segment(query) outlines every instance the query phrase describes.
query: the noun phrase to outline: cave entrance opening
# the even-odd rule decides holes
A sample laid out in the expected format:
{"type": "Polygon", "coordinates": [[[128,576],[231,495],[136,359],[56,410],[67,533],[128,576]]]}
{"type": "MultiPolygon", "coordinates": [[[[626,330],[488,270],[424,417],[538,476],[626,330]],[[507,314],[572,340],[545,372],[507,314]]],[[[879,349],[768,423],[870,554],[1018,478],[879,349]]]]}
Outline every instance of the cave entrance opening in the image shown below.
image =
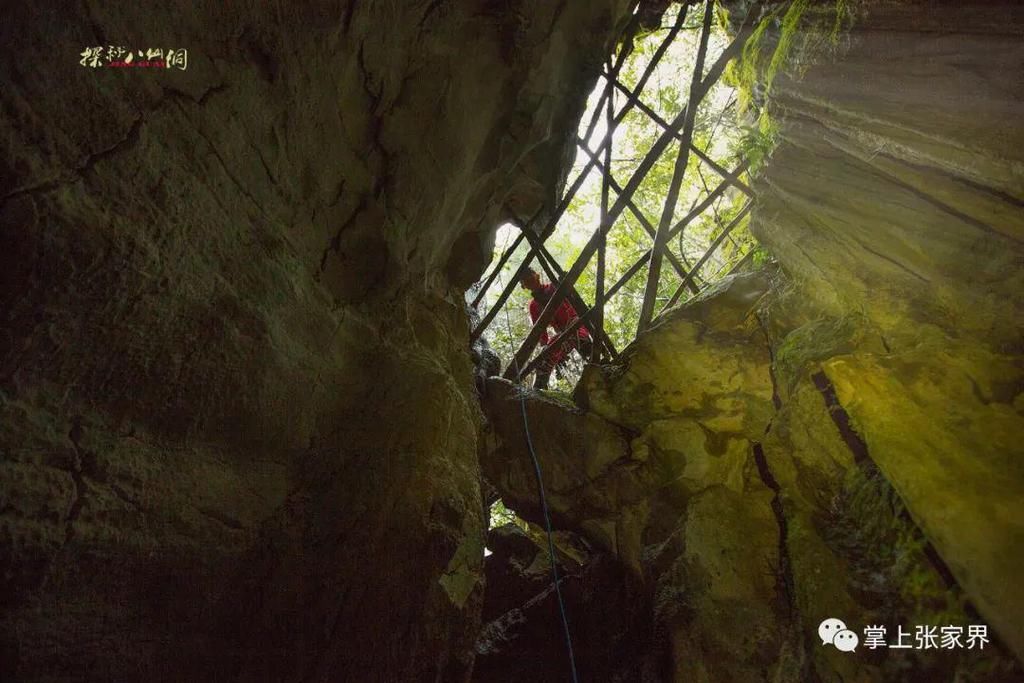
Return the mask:
{"type": "MultiPolygon", "coordinates": [[[[598,77],[576,131],[576,156],[562,198],[544,225],[503,225],[495,241],[501,254],[489,272],[468,294],[473,306],[483,312],[471,338],[484,337],[507,363],[506,378],[520,380],[539,368],[582,323],[595,337],[593,361],[609,360],[667,310],[694,297],[725,276],[766,258],[747,228],[753,197],[749,182],[751,150],[758,146],[758,132],[738,115],[744,101],[736,59],[752,35],[759,3],[754,3],[744,20],[736,21],[714,0],[685,4],[654,1],[640,2],[598,77]],[[557,287],[535,324],[526,311],[531,295],[518,286],[525,269],[534,268],[557,287]],[[537,344],[562,300],[568,298],[580,319],[545,346],[537,344]]],[[[557,367],[551,388],[572,389],[585,363],[573,353],[564,353],[565,361],[557,367]]]]}

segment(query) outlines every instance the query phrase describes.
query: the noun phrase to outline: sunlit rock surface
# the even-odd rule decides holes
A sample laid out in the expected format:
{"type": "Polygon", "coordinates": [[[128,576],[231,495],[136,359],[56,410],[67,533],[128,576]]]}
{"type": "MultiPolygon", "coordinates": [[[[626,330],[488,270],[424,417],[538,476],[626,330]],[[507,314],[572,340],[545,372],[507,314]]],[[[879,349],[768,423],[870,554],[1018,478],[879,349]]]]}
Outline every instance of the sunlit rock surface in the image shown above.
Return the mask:
{"type": "MultiPolygon", "coordinates": [[[[819,622],[838,615],[859,631],[868,624],[962,624],[997,620],[974,612],[972,589],[952,576],[926,526],[916,524],[841,404],[842,394],[823,371],[822,360],[886,354],[879,342],[856,321],[816,319],[777,340],[768,331],[809,311],[806,298],[780,272],[767,271],[728,278],[699,299],[671,312],[625,351],[621,365],[587,369],[573,404],[541,392],[519,393],[504,380],[491,378],[484,407],[489,419],[484,441],[483,472],[510,505],[532,522],[543,523],[522,416],[524,410],[556,527],[576,531],[629,571],[618,586],[631,596],[625,603],[645,611],[645,620],[624,609],[620,618],[634,630],[649,629],[649,636],[637,642],[641,652],[620,680],[885,680],[944,680],[958,674],[994,682],[1022,675],[1008,647],[990,643],[986,650],[949,653],[861,651],[855,657],[820,644],[819,622]]],[[[579,647],[593,645],[581,634],[579,647]]]]}
{"type": "Polygon", "coordinates": [[[594,2],[422,2],[263,3],[194,2],[183,12],[165,3],[5,4],[0,36],[0,464],[0,678],[7,680],[461,680],[469,675],[480,612],[484,530],[476,449],[478,422],[461,289],[476,279],[491,251],[492,229],[511,214],[526,219],[549,210],[584,101],[626,13],[626,0],[594,2]],[[187,48],[187,70],[89,68],[78,63],[86,46],[187,48]]]}
{"type": "MultiPolygon", "coordinates": [[[[1024,438],[1024,267],[1024,10],[1014,3],[858,3],[855,28],[836,52],[792,79],[779,75],[772,88],[770,111],[780,142],[757,181],[753,230],[778,260],[779,269],[739,277],[673,312],[626,350],[622,364],[588,371],[561,420],[551,417],[551,401],[531,394],[526,403],[558,521],[602,545],[643,581],[635,600],[650,600],[654,638],[648,646],[662,678],[680,680],[1018,680],[1024,643],[1024,604],[1019,588],[1024,536],[1022,449],[1024,438]],[[826,617],[840,617],[860,633],[864,625],[987,625],[994,641],[982,652],[858,650],[856,657],[822,645],[816,627],[826,617]],[[603,448],[630,448],[598,478],[578,482],[601,449],[563,447],[598,417],[617,428],[603,448]],[[599,509],[573,506],[562,489],[602,503],[599,509]]],[[[522,496],[522,430],[503,418],[491,420],[493,457],[483,469],[506,497],[522,496]]],[[[521,511],[535,519],[536,507],[525,502],[521,511]]]]}
{"type": "Polygon", "coordinates": [[[807,320],[773,320],[780,364],[813,352],[812,371],[824,374],[870,455],[979,611],[1018,656],[1024,655],[1024,600],[1018,576],[1024,557],[1024,519],[1019,504],[1024,488],[1024,214],[1024,9],[1017,3],[896,3],[866,2],[848,49],[832,63],[811,68],[801,80],[777,79],[772,95],[782,140],[756,187],[760,198],[752,229],[791,274],[807,320]],[[821,337],[831,329],[842,335],[839,348],[826,350],[821,337]]]}
{"type": "MultiPolygon", "coordinates": [[[[0,28],[0,462],[0,677],[18,680],[465,680],[477,654],[480,680],[543,674],[524,666],[532,652],[557,677],[565,673],[550,585],[525,600],[533,611],[492,651],[480,645],[528,586],[506,593],[480,630],[484,567],[480,469],[520,515],[542,522],[517,389],[496,379],[483,385],[488,424],[481,440],[461,291],[479,275],[498,222],[550,212],[576,120],[628,2],[443,2],[311,4],[197,3],[184,13],[159,4],[57,6],[8,2],[0,28]],[[191,54],[187,71],[90,69],[77,63],[86,46],[172,40],[191,54]]],[[[570,623],[586,680],[1020,680],[1024,625],[1019,569],[1022,564],[1022,270],[1024,5],[922,1],[856,3],[858,23],[835,57],[805,70],[802,80],[776,79],[770,98],[781,141],[759,180],[753,229],[778,260],[779,269],[737,277],[667,316],[610,367],[589,370],[574,400],[530,393],[524,401],[555,524],[588,540],[595,560],[565,571],[570,623]],[[855,625],[990,624],[993,641],[983,652],[840,651],[820,645],[816,625],[827,616],[855,625]]],[[[527,585],[542,586],[543,552],[533,554],[527,585]]]]}
{"type": "MultiPolygon", "coordinates": [[[[624,352],[623,366],[587,369],[576,396],[580,407],[560,404],[531,391],[525,400],[530,432],[556,523],[579,531],[631,570],[633,601],[648,606],[648,625],[656,636],[641,643],[647,673],[670,679],[698,673],[713,680],[754,680],[777,661],[785,623],[783,596],[777,594],[775,569],[779,566],[779,527],[771,505],[774,494],[760,473],[754,452],[773,416],[769,349],[754,310],[770,285],[766,274],[735,277],[701,301],[673,313],[624,352]]],[[[491,447],[483,462],[484,474],[516,509],[533,521],[540,521],[522,417],[513,411],[522,399],[513,390],[502,396],[503,379],[491,379],[484,412],[492,419],[483,445],[491,447]]]]}

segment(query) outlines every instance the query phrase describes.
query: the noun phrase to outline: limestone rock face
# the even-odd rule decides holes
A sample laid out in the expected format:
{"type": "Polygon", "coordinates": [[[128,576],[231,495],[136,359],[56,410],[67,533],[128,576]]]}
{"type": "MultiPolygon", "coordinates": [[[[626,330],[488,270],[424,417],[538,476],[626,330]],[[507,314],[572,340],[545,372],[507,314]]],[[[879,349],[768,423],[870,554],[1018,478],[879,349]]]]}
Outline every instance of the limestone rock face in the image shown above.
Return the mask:
{"type": "MultiPolygon", "coordinates": [[[[760,474],[753,445],[759,443],[773,414],[769,348],[753,310],[770,286],[766,274],[735,277],[691,306],[674,311],[624,352],[622,367],[587,368],[576,397],[580,407],[562,405],[531,391],[526,399],[527,423],[544,478],[545,490],[555,521],[579,531],[630,570],[632,603],[648,605],[650,629],[659,636],[641,643],[643,668],[669,679],[699,672],[710,680],[754,680],[776,660],[783,633],[778,625],[784,621],[771,568],[779,566],[779,530],[771,505],[774,494],[760,474]]],[[[499,489],[505,501],[532,521],[539,521],[530,455],[526,447],[522,416],[513,409],[523,399],[510,389],[505,397],[499,391],[505,380],[492,379],[484,409],[490,421],[483,445],[491,447],[483,460],[483,474],[499,489]]]]}
{"type": "MultiPolygon", "coordinates": [[[[564,399],[530,393],[530,399],[523,404],[519,390],[506,380],[495,377],[489,379],[483,405],[492,422],[483,445],[482,473],[498,489],[507,503],[540,524],[544,522],[538,498],[534,466],[524,428],[524,410],[529,424],[529,440],[546,474],[545,494],[553,515],[613,523],[630,491],[639,496],[642,492],[624,464],[629,464],[629,437],[617,426],[595,414],[578,410],[564,399]],[[608,477],[615,481],[604,486],[592,486],[593,482],[608,477]],[[607,489],[615,492],[611,495],[599,495],[607,489]]],[[[609,550],[615,542],[608,538],[609,550]]]]}
{"type": "Polygon", "coordinates": [[[193,3],[182,13],[165,4],[5,5],[0,37],[0,245],[0,553],[3,568],[0,669],[6,679],[179,680],[460,680],[469,676],[481,598],[483,521],[476,450],[478,423],[460,289],[476,278],[489,255],[494,228],[512,213],[524,219],[548,210],[586,94],[626,13],[626,2],[423,2],[193,3]],[[78,63],[88,46],[156,47],[188,49],[187,70],[91,68],[78,63]]]}
{"type": "MultiPolygon", "coordinates": [[[[935,655],[862,651],[855,657],[820,644],[819,622],[837,615],[858,631],[869,624],[970,624],[979,620],[967,605],[975,599],[970,587],[951,575],[926,526],[918,522],[854,428],[837,389],[822,369],[821,359],[868,352],[876,339],[855,323],[821,320],[797,327],[781,341],[772,338],[769,320],[778,326],[807,310],[807,300],[781,272],[767,271],[730,277],[695,301],[671,311],[624,352],[621,365],[587,368],[572,405],[532,391],[521,394],[501,378],[489,380],[483,471],[505,500],[530,521],[542,523],[524,425],[528,426],[555,525],[580,533],[627,570],[618,587],[630,596],[623,602],[646,615],[623,609],[617,617],[640,647],[632,669],[619,680],[893,680],[912,672],[910,680],[944,680],[958,675],[993,682],[1020,676],[1020,668],[1006,647],[990,643],[986,651],[935,655]]],[[[594,645],[580,634],[579,647],[594,645]]]]}
{"type": "MultiPolygon", "coordinates": [[[[1024,612],[1019,581],[1024,523],[1019,504],[1024,490],[1024,361],[1022,299],[1024,216],[1024,7],[1016,3],[878,2],[856,3],[856,24],[835,57],[804,65],[798,79],[780,75],[771,87],[770,110],[780,142],[754,186],[759,196],[751,227],[777,260],[777,268],[731,278],[697,300],[670,311],[625,351],[620,365],[587,369],[571,405],[528,393],[525,408],[556,522],[580,533],[631,570],[634,603],[649,605],[646,668],[633,672],[639,680],[773,681],[778,680],[1020,680],[1024,647],[1024,612]],[[899,627],[987,624],[992,641],[983,652],[859,648],[855,656],[821,644],[817,625],[827,617],[841,618],[860,635],[868,624],[886,625],[893,643],[899,627]],[[581,433],[601,439],[601,445],[579,446],[581,433]]],[[[523,421],[510,418],[514,406],[484,403],[489,420],[483,471],[520,513],[536,521],[535,492],[526,479],[523,421]]],[[[510,386],[505,403],[520,401],[510,386]]]]}
{"type": "Polygon", "coordinates": [[[1024,429],[1024,143],[1024,10],[1019,3],[905,3],[865,2],[846,48],[834,62],[809,68],[801,79],[778,78],[771,93],[781,141],[756,187],[760,198],[752,230],[783,264],[805,301],[805,320],[776,320],[771,335],[779,341],[778,360],[790,370],[783,392],[800,391],[800,372],[790,357],[798,357],[826,377],[865,448],[982,615],[1019,657],[1024,656],[1024,596],[1017,590],[1024,524],[1018,505],[1024,485],[1020,456],[1024,429]],[[823,340],[829,329],[845,339],[823,340]]]}

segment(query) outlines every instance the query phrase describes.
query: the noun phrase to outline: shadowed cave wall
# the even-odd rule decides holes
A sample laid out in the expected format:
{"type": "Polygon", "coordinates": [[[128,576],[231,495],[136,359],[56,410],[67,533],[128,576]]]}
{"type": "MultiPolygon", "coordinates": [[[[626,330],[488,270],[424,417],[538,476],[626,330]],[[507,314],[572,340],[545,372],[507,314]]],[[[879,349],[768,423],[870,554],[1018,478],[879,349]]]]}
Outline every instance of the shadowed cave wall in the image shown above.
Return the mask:
{"type": "Polygon", "coordinates": [[[3,569],[0,663],[3,680],[458,680],[468,675],[479,616],[484,525],[475,446],[480,414],[472,388],[462,290],[477,277],[490,253],[493,229],[512,213],[524,218],[544,211],[555,195],[567,143],[596,74],[626,16],[626,1],[537,2],[192,3],[182,12],[167,3],[6,3],[0,44],[2,143],[0,174],[0,559],[3,569]],[[88,46],[187,47],[187,70],[86,68],[77,56],[88,46]]]}

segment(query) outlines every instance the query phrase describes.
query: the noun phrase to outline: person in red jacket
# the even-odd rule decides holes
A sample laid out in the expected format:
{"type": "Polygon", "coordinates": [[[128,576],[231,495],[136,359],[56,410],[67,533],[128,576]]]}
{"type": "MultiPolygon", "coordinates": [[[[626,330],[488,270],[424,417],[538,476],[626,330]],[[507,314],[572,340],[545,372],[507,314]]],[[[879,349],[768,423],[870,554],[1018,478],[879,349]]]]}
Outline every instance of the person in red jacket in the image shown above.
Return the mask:
{"type": "MultiPolygon", "coordinates": [[[[576,349],[584,360],[588,360],[593,349],[591,335],[586,326],[581,325],[574,334],[560,344],[537,369],[533,387],[542,389],[548,386],[551,372],[561,363],[572,349],[576,349]]],[[[544,284],[538,273],[531,268],[527,268],[520,280],[521,287],[530,291],[532,296],[529,306],[529,312],[532,322],[536,323],[545,306],[557,287],[554,283],[544,284]]],[[[577,319],[578,314],[567,298],[562,301],[548,325],[556,331],[552,337],[545,328],[540,338],[541,345],[546,346],[577,319]]]]}

